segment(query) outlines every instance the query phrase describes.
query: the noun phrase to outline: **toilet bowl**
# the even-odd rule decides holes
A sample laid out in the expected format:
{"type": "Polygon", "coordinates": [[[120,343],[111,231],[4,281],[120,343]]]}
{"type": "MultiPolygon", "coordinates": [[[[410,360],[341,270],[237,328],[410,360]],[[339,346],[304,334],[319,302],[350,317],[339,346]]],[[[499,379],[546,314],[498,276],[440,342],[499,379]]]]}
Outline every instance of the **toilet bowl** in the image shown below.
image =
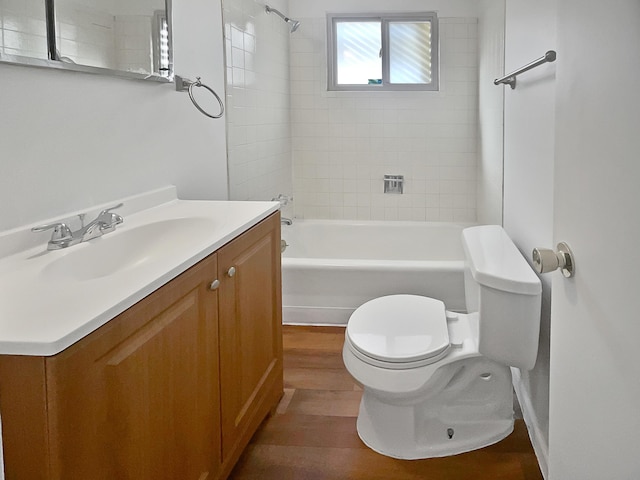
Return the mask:
{"type": "Polygon", "coordinates": [[[468,270],[465,275],[468,314],[449,312],[440,300],[416,295],[392,295],[373,299],[355,310],[348,322],[343,350],[343,359],[348,372],[364,387],[357,423],[358,434],[365,444],[381,454],[400,459],[417,459],[454,455],[490,445],[509,435],[513,429],[513,400],[510,365],[531,369],[537,349],[537,333],[539,326],[541,284],[500,226],[465,228],[463,239],[468,270]]]}

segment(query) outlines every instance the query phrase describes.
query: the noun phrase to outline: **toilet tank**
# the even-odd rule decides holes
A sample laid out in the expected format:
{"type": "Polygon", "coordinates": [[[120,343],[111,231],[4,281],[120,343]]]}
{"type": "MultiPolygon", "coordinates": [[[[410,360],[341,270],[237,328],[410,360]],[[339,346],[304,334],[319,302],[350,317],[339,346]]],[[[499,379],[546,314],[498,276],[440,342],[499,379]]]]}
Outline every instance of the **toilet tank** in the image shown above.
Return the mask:
{"type": "Polygon", "coordinates": [[[502,364],[529,370],[533,368],[537,357],[542,289],[540,280],[500,225],[489,225],[466,228],[462,232],[462,242],[465,254],[465,293],[468,312],[479,312],[479,351],[483,355],[502,364]]]}

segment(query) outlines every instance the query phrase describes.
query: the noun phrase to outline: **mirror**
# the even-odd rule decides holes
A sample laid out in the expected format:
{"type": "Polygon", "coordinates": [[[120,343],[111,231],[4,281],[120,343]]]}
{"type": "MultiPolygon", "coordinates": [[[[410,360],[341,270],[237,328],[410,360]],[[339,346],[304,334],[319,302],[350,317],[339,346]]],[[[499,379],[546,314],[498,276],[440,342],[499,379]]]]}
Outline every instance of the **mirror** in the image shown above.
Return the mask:
{"type": "Polygon", "coordinates": [[[0,62],[56,68],[170,82],[173,76],[172,65],[170,23],[170,0],[0,0],[0,62]]]}
{"type": "Polygon", "coordinates": [[[27,57],[46,60],[48,58],[46,16],[46,11],[44,5],[44,0],[0,0],[0,54],[14,56],[27,57]]]}

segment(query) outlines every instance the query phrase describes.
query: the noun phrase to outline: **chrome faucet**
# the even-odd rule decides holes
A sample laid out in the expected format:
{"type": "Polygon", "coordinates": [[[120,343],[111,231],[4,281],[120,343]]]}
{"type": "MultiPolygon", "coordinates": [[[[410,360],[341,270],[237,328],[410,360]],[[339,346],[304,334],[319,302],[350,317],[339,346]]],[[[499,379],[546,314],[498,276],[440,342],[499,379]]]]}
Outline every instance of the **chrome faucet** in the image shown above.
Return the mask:
{"type": "MultiPolygon", "coordinates": [[[[289,195],[280,194],[279,195],[273,198],[272,197],[272,201],[276,201],[280,203],[280,208],[282,211],[282,208],[293,202],[293,197],[287,196],[289,195]]],[[[281,217],[281,224],[284,225],[292,225],[292,219],[285,217],[281,217]]]]}
{"type": "MultiPolygon", "coordinates": [[[[117,225],[123,223],[123,218],[118,214],[111,212],[111,210],[122,207],[122,203],[104,210],[90,223],[76,231],[71,231],[67,224],[62,222],[37,226],[31,229],[34,232],[38,232],[53,229],[52,235],[47,247],[48,250],[56,250],[68,247],[103,235],[114,231],[117,225]]],[[[83,218],[84,214],[79,217],[83,218]]]]}
{"type": "Polygon", "coordinates": [[[280,203],[281,207],[287,206],[289,203],[293,202],[293,197],[291,197],[282,193],[277,196],[273,198],[272,197],[272,201],[276,201],[280,203]]]}

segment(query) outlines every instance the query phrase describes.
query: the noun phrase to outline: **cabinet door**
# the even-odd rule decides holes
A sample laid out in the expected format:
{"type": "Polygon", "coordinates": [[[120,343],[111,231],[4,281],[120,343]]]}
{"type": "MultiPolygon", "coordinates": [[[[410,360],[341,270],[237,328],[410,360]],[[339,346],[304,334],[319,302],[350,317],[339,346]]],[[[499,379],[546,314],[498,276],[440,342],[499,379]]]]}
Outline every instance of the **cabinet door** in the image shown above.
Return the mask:
{"type": "Polygon", "coordinates": [[[216,257],[212,255],[116,318],[84,340],[47,361],[51,465],[59,480],[126,480],[196,480],[215,479],[220,466],[219,411],[217,313],[217,292],[208,289],[217,272],[216,257]]]}
{"type": "Polygon", "coordinates": [[[276,213],[218,251],[221,284],[220,289],[220,367],[222,406],[222,434],[223,460],[225,464],[234,463],[262,420],[275,405],[282,394],[281,274],[280,261],[280,232],[279,213],[276,213]]]}

